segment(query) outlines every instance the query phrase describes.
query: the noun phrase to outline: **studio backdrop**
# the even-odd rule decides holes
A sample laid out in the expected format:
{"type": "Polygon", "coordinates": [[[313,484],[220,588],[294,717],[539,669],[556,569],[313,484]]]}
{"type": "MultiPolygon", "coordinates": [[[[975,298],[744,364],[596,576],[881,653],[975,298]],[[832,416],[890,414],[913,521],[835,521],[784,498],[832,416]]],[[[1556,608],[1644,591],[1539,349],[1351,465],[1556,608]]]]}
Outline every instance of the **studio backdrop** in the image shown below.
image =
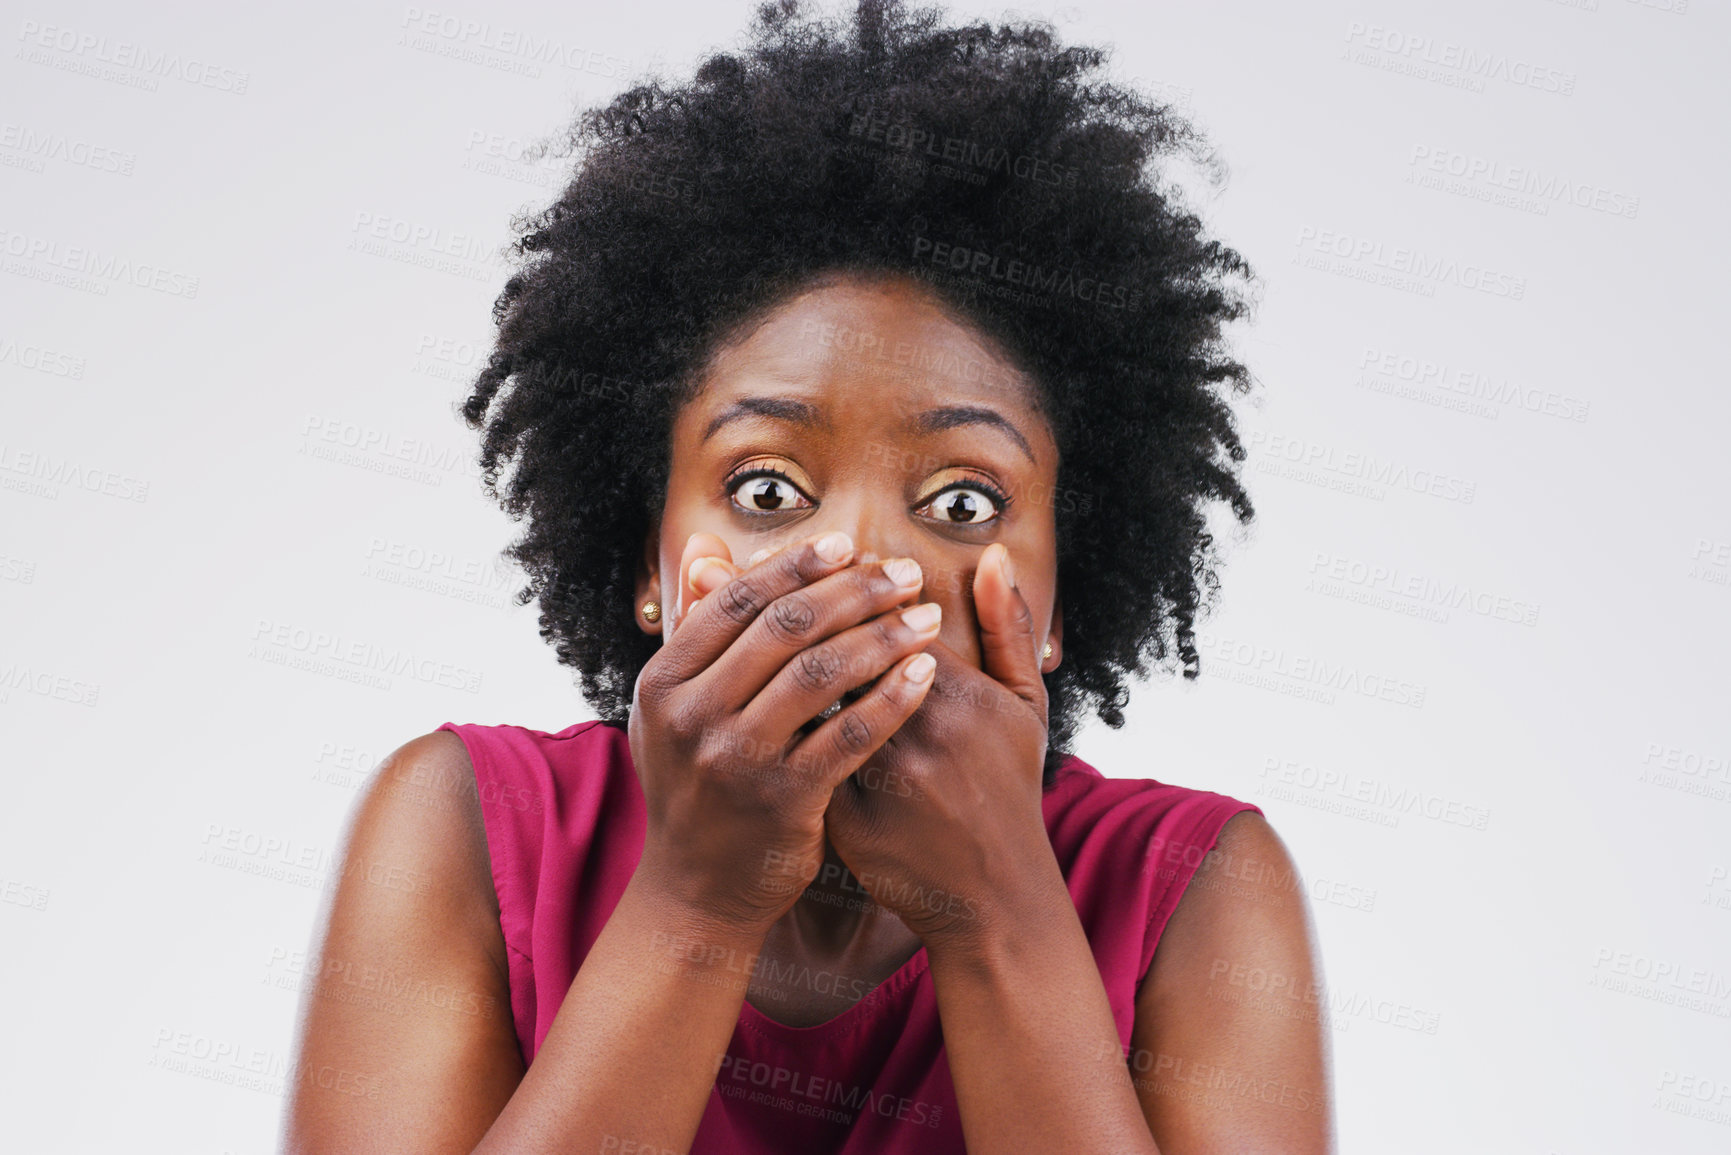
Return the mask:
{"type": "MultiPolygon", "coordinates": [[[[1536,0],[963,4],[953,15],[1047,19],[1067,40],[1112,45],[1111,75],[1173,104],[1209,135],[1213,161],[1171,173],[1209,229],[1246,256],[1262,284],[1256,313],[1229,335],[1258,386],[1238,401],[1255,522],[1220,531],[1222,589],[1197,633],[1201,677],[1136,684],[1122,730],[1091,722],[1077,752],[1109,774],[1174,781],[1255,802],[1293,853],[1321,944],[1342,1151],[1716,1154],[1731,1149],[1731,409],[1725,367],[1728,14],[1702,0],[1536,0]]],[[[536,145],[649,71],[679,72],[746,26],[746,3],[156,4],[7,2],[0,86],[0,949],[0,1148],[37,1154],[133,1150],[259,1155],[276,1145],[316,916],[359,788],[386,753],[449,720],[561,729],[594,716],[515,595],[525,578],[499,557],[518,530],[481,491],[474,438],[454,410],[487,357],[513,217],[550,202],[571,162],[536,145]]],[[[1254,998],[1268,976],[1233,977],[1254,998]]]]}

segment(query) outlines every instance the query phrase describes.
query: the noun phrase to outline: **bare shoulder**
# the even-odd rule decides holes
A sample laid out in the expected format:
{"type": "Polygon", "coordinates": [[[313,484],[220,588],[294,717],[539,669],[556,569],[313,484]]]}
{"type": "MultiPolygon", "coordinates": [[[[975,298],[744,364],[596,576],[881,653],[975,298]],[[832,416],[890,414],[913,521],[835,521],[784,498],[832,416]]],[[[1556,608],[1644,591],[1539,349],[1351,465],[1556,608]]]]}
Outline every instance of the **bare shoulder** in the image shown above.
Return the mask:
{"type": "Polygon", "coordinates": [[[1138,995],[1131,1063],[1138,1094],[1161,1149],[1325,1153],[1334,1151],[1327,1007],[1319,950],[1302,877],[1284,841],[1260,814],[1244,810],[1224,823],[1215,846],[1198,867],[1161,936],[1150,970],[1138,995]]]}
{"type": "Polygon", "coordinates": [[[283,1149],[294,1154],[334,1151],[471,1151],[503,1108],[524,1073],[510,1009],[507,962],[473,768],[462,739],[448,730],[413,738],[382,761],[363,787],[349,818],[315,932],[303,990],[293,1083],[285,1109],[283,1149]]]}
{"type": "MultiPolygon", "coordinates": [[[[499,915],[475,773],[467,748],[458,734],[443,730],[421,735],[396,750],[379,764],[361,793],[351,818],[348,845],[387,855],[400,865],[417,867],[422,877],[411,881],[436,902],[475,921],[483,911],[496,930],[499,915]]],[[[497,958],[502,975],[506,971],[502,935],[497,958]]]]}
{"type": "MultiPolygon", "coordinates": [[[[1310,937],[1309,909],[1300,872],[1283,840],[1262,815],[1244,810],[1224,823],[1215,845],[1199,864],[1161,937],[1145,986],[1169,992],[1192,976],[1179,971],[1197,961],[1197,950],[1215,947],[1289,954],[1306,945],[1310,937]]],[[[1214,959],[1207,959],[1205,970],[1218,970],[1214,959]]]]}

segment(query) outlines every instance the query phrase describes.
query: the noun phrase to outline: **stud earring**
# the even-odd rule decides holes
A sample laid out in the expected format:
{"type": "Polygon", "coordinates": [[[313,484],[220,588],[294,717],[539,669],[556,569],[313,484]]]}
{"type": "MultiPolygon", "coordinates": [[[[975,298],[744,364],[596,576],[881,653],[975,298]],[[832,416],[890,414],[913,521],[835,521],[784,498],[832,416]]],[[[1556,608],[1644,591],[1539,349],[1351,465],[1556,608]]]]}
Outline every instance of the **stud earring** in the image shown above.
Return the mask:
{"type": "Polygon", "coordinates": [[[1046,642],[1041,654],[1042,660],[1050,659],[1052,653],[1052,646],[1050,642],[1046,642]]]}
{"type": "Polygon", "coordinates": [[[642,611],[643,615],[646,620],[653,623],[658,621],[661,615],[661,610],[659,604],[654,601],[649,601],[643,604],[642,611]]]}

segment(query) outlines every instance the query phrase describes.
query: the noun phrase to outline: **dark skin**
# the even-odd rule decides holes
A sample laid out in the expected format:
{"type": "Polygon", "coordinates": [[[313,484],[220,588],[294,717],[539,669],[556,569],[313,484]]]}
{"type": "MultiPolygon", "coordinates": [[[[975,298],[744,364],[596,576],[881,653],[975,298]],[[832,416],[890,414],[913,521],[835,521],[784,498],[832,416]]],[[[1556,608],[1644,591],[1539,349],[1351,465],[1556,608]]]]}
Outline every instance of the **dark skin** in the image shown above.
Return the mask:
{"type": "Polygon", "coordinates": [[[1009,359],[912,282],[839,278],[782,305],[711,360],[701,393],[677,415],[666,507],[645,544],[636,602],[658,601],[664,644],[638,678],[629,733],[650,819],[639,867],[564,998],[532,1067],[524,1068],[511,1020],[508,968],[480,810],[472,789],[437,798],[409,783],[473,783],[474,770],[458,737],[442,731],[411,741],[383,764],[357,807],[316,954],[284,1132],[285,1151],[502,1151],[688,1150],[745,998],[780,1022],[829,1020],[925,947],[968,1149],[976,1155],[1033,1151],[1332,1153],[1321,968],[1304,894],[1283,843],[1257,814],[1234,816],[1186,888],[1136,998],[1131,1053],[1124,1055],[1096,964],[1046,835],[1039,804],[1047,706],[1039,673],[1062,660],[1052,489],[1058,461],[1048,430],[1009,359]],[[736,964],[751,958],[840,975],[835,994],[768,988],[736,964]],[[816,427],[757,415],[702,434],[745,396],[807,400],[816,427]],[[920,432],[902,423],[940,405],[991,409],[1021,436],[975,420],[920,432]],[[737,465],[776,467],[793,481],[722,487],[737,465]],[[922,634],[901,621],[902,610],[925,601],[941,606],[941,624],[922,634]],[[460,992],[474,1013],[455,1014],[412,996],[425,988],[460,992]],[[852,551],[830,563],[813,552],[819,535],[841,530],[852,551]],[[896,556],[916,562],[918,585],[896,586],[885,567],[896,556]],[[929,683],[901,677],[922,650],[938,660],[929,683]],[[829,719],[807,724],[848,688],[869,687],[829,719]],[[986,497],[981,482],[1011,495],[1007,517],[986,497]],[[392,977],[359,999],[353,975],[392,977]],[[425,880],[414,889],[372,883],[392,877],[425,880]],[[899,356],[907,348],[925,354],[916,373],[899,356]],[[758,520],[729,502],[749,494],[758,520]]]}
{"type": "MultiPolygon", "coordinates": [[[[835,527],[853,536],[859,565],[906,556],[918,565],[925,582],[900,603],[936,602],[943,622],[928,651],[940,660],[935,686],[974,694],[958,703],[941,692],[927,699],[907,730],[876,763],[884,772],[848,813],[855,828],[867,812],[907,810],[882,819],[900,825],[913,846],[931,806],[885,806],[911,794],[915,729],[927,763],[946,757],[939,736],[972,743],[977,759],[1037,780],[1044,753],[1045,702],[1038,674],[1061,661],[1062,613],[1056,594],[1056,525],[1049,495],[1056,482],[1058,453],[1028,381],[989,344],[904,282],[850,282],[791,301],[742,341],[718,352],[707,370],[703,395],[682,409],[672,431],[672,466],[661,522],[647,540],[638,603],[660,597],[668,610],[657,624],[638,617],[638,627],[655,634],[745,567],[731,564],[835,527]],[[984,654],[975,590],[1009,615],[1020,611],[994,559],[1015,556],[1017,588],[1051,657],[1006,663],[1006,674],[1021,681],[1019,709],[984,712],[964,704],[996,689],[980,672],[984,654]],[[728,420],[706,438],[713,422],[750,398],[805,399],[817,425],[757,413],[728,420]],[[910,435],[904,425],[913,415],[947,409],[987,409],[1014,429],[974,421],[910,435]],[[778,470],[787,477],[726,482],[742,468],[778,470]],[[1010,498],[1001,512],[981,482],[1010,498]],[[920,351],[922,372],[909,372],[910,350],[920,351]],[[663,583],[661,573],[684,575],[688,584],[663,583]]],[[[800,1027],[828,1020],[857,1000],[849,995],[888,977],[920,948],[923,939],[902,918],[871,900],[826,832],[824,865],[805,895],[771,927],[763,949],[767,960],[847,976],[856,981],[780,991],[755,983],[749,1000],[772,1018],[800,1027]]],[[[904,878],[905,865],[859,845],[849,842],[863,873],[904,878]]],[[[1035,854],[1047,843],[1036,796],[1031,823],[1024,796],[1015,834],[1035,854]]]]}

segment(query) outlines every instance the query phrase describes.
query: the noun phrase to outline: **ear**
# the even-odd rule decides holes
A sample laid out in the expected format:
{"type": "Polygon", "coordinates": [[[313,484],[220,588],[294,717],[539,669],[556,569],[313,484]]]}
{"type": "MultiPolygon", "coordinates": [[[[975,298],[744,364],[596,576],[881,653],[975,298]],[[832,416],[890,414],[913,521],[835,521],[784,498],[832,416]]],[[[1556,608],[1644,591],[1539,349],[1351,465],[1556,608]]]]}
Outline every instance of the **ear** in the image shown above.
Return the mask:
{"type": "Polygon", "coordinates": [[[648,635],[662,634],[662,624],[672,609],[663,596],[663,586],[659,573],[659,544],[661,525],[661,517],[658,511],[652,519],[638,564],[633,607],[633,619],[638,628],[648,635]],[[662,615],[659,621],[650,622],[643,616],[642,607],[650,600],[662,605],[662,615]]]}
{"type": "Polygon", "coordinates": [[[1040,667],[1042,673],[1048,673],[1057,668],[1063,656],[1062,645],[1063,632],[1062,611],[1063,604],[1060,591],[1054,598],[1053,612],[1047,640],[1052,646],[1052,656],[1042,660],[1040,667]]]}

